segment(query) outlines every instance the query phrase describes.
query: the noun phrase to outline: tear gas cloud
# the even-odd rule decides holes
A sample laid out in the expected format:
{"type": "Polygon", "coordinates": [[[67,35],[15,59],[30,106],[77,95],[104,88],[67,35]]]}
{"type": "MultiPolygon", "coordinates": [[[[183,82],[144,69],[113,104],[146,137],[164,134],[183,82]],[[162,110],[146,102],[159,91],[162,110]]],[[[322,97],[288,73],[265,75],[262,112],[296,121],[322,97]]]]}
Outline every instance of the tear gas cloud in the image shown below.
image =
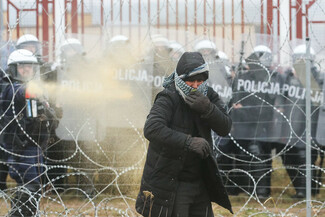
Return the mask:
{"type": "MultiPolygon", "coordinates": [[[[94,171],[88,175],[95,177],[95,183],[108,183],[115,178],[115,173],[110,173],[111,169],[122,167],[126,168],[142,164],[146,151],[146,142],[142,135],[142,129],[152,104],[152,90],[153,80],[148,79],[152,74],[153,59],[142,46],[134,46],[128,45],[128,47],[108,49],[100,58],[92,58],[85,56],[81,56],[69,59],[65,64],[57,67],[57,81],[44,81],[50,71],[41,74],[41,80],[32,80],[28,86],[28,90],[39,96],[46,96],[52,104],[62,107],[63,115],[56,130],[56,134],[60,140],[70,141],[64,148],[65,153],[72,153],[80,149],[81,158],[75,157],[69,160],[69,165],[94,171]],[[99,167],[109,167],[109,169],[97,171],[99,167]]],[[[135,172],[119,179],[119,183],[139,182],[140,176],[137,170],[135,172]]],[[[70,155],[64,158],[69,159],[70,155]]]]}
{"type": "MultiPolygon", "coordinates": [[[[151,103],[151,83],[146,78],[140,81],[137,77],[139,72],[145,73],[146,76],[152,72],[152,64],[142,51],[141,47],[134,48],[133,46],[129,45],[118,48],[116,47],[107,50],[100,58],[92,59],[85,56],[78,56],[71,58],[62,65],[57,67],[57,82],[44,82],[44,79],[34,80],[28,85],[28,90],[35,93],[39,96],[44,95],[48,97],[50,101],[62,107],[64,115],[71,115],[71,113],[79,113],[79,117],[73,117],[82,120],[86,117],[92,119],[98,119],[102,122],[108,122],[103,126],[110,127],[129,127],[126,118],[130,121],[137,127],[143,127],[145,118],[149,111],[151,103]]],[[[43,72],[42,77],[54,72],[43,72]]],[[[68,117],[63,117],[63,121],[68,117]]]]}

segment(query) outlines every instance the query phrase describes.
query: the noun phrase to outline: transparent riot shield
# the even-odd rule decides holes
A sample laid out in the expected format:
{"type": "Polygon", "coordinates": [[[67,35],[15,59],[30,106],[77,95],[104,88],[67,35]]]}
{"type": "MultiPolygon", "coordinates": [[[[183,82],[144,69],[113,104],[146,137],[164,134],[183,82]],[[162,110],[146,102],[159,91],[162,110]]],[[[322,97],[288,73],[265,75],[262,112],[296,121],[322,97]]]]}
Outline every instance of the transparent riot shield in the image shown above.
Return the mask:
{"type": "MultiPolygon", "coordinates": [[[[4,71],[7,69],[7,61],[9,56],[11,52],[15,50],[15,47],[12,41],[0,41],[0,69],[4,71]]],[[[3,75],[4,74],[1,74],[1,78],[3,75]]]]}
{"type": "Polygon", "coordinates": [[[149,112],[151,107],[152,93],[153,86],[161,87],[162,77],[157,78],[152,74],[153,68],[152,56],[149,55],[130,65],[125,65],[125,67],[116,69],[114,79],[119,83],[120,87],[124,88],[131,94],[129,98],[124,99],[116,100],[108,102],[106,106],[107,117],[106,127],[126,128],[132,128],[130,127],[143,128],[146,117],[149,112]]]}
{"type": "Polygon", "coordinates": [[[149,82],[152,84],[152,102],[154,102],[156,96],[159,92],[163,90],[163,86],[162,85],[165,77],[168,77],[175,69],[175,63],[170,57],[168,48],[161,47],[159,48],[155,48],[155,47],[150,51],[150,55],[152,55],[153,64],[152,75],[152,81],[149,82]]]}
{"type": "Polygon", "coordinates": [[[276,93],[280,93],[280,83],[277,82],[275,73],[269,68],[263,65],[254,54],[253,54],[246,59],[246,63],[248,64],[248,70],[243,71],[239,70],[234,81],[231,114],[233,121],[233,127],[231,132],[232,136],[236,139],[264,141],[269,141],[272,124],[272,119],[274,110],[273,107],[276,93]]]}
{"type": "Polygon", "coordinates": [[[105,110],[103,101],[106,97],[103,97],[105,89],[100,78],[103,77],[103,73],[99,73],[99,70],[95,70],[95,65],[90,63],[83,58],[78,58],[58,68],[58,85],[60,90],[57,91],[56,102],[62,107],[63,115],[56,130],[56,134],[60,139],[72,141],[91,141],[104,139],[105,134],[103,116],[105,116],[105,110]]]}
{"type": "MultiPolygon", "coordinates": [[[[324,93],[323,95],[320,107],[319,108],[318,120],[317,125],[316,138],[317,142],[323,146],[325,146],[325,134],[324,136],[325,128],[325,107],[324,103],[325,101],[324,96],[325,98],[324,93]]],[[[323,83],[322,92],[323,94],[325,90],[325,83],[323,83]]],[[[325,79],[325,74],[322,75],[323,79],[325,79]]]]}
{"type": "Polygon", "coordinates": [[[213,88],[219,95],[223,101],[224,103],[228,103],[232,96],[231,81],[232,83],[229,68],[220,60],[216,60],[214,61],[208,62],[209,66],[209,78],[208,80],[209,86],[213,88]]]}
{"type": "MultiPolygon", "coordinates": [[[[306,125],[306,117],[305,113],[306,107],[305,94],[306,96],[305,81],[305,77],[306,65],[302,60],[293,65],[293,68],[285,71],[281,76],[282,77],[281,94],[276,96],[274,118],[272,130],[273,141],[279,143],[286,144],[290,143],[290,144],[303,146],[304,143],[298,141],[305,141],[306,125]]],[[[320,82],[316,76],[312,76],[311,81],[312,86],[311,93],[311,127],[312,137],[315,138],[316,132],[316,127],[319,122],[318,118],[319,108],[323,95],[318,84],[320,82]]]]}

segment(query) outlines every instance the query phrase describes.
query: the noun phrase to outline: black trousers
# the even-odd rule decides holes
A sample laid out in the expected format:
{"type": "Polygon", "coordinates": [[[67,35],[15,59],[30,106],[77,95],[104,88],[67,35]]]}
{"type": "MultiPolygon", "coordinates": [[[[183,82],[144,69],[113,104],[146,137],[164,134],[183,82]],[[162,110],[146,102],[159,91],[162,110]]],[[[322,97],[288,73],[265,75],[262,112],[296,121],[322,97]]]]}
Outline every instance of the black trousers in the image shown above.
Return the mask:
{"type": "MultiPolygon", "coordinates": [[[[271,176],[268,172],[272,167],[271,161],[260,162],[252,156],[241,150],[238,155],[238,158],[244,160],[248,162],[243,162],[238,161],[236,167],[237,168],[241,169],[250,173],[257,183],[256,189],[256,193],[258,197],[269,197],[270,193],[270,181],[271,176]],[[253,163],[247,163],[249,162],[253,163]]],[[[237,140],[238,143],[248,152],[256,157],[257,157],[263,161],[271,158],[271,151],[272,147],[270,143],[258,141],[242,140],[237,140]]],[[[239,172],[238,178],[238,182],[239,181],[238,185],[243,187],[248,192],[252,193],[254,188],[254,183],[248,175],[239,172]]]]}
{"type": "Polygon", "coordinates": [[[5,153],[1,148],[0,151],[0,162],[1,160],[0,165],[0,190],[4,190],[7,189],[6,180],[8,175],[8,171],[9,169],[7,165],[6,166],[7,158],[7,153],[5,153]]]}
{"type": "Polygon", "coordinates": [[[214,216],[213,212],[212,207],[208,193],[203,181],[198,181],[196,182],[190,182],[192,183],[184,182],[180,182],[177,190],[176,195],[173,211],[171,217],[212,217],[214,216]]]}

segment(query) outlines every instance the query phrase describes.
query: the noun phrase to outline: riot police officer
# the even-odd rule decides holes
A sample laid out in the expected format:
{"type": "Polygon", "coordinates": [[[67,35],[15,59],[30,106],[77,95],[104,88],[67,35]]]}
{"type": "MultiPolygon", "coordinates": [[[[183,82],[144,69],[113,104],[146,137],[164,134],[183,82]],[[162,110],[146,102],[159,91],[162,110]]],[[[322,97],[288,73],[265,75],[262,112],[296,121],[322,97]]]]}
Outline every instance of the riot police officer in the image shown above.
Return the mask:
{"type": "MultiPolygon", "coordinates": [[[[273,72],[271,68],[272,62],[272,53],[270,49],[263,45],[255,46],[252,53],[245,61],[248,67],[247,71],[240,70],[237,74],[234,85],[233,102],[231,114],[234,121],[233,128],[231,133],[237,143],[241,147],[238,156],[241,161],[237,167],[250,173],[257,184],[256,189],[256,193],[259,198],[267,198],[270,194],[270,177],[268,172],[271,168],[271,151],[272,147],[269,142],[269,134],[271,131],[273,112],[272,106],[275,98],[274,93],[274,86],[277,74],[273,72]]],[[[252,179],[247,175],[242,173],[243,176],[242,181],[245,189],[251,193],[254,187],[252,179]]]]}
{"type": "MultiPolygon", "coordinates": [[[[282,111],[287,120],[281,119],[281,117],[276,117],[281,124],[280,133],[278,136],[282,140],[276,143],[277,152],[281,154],[282,160],[284,165],[295,189],[296,193],[292,198],[305,198],[306,194],[306,173],[305,169],[306,159],[306,146],[305,142],[306,134],[306,117],[305,113],[306,105],[304,93],[306,85],[305,86],[306,57],[306,45],[299,45],[294,49],[292,57],[293,66],[286,70],[282,76],[283,83],[282,87],[283,95],[278,96],[276,102],[276,107],[282,111]]],[[[320,89],[323,82],[322,77],[314,65],[315,53],[311,47],[310,57],[312,61],[311,70],[313,76],[311,77],[312,95],[311,107],[312,147],[312,154],[311,159],[313,165],[316,162],[318,146],[315,136],[317,123],[319,102],[315,96],[320,89]]],[[[316,193],[315,189],[316,183],[312,182],[313,189],[312,193],[316,193]]],[[[315,179],[315,172],[313,169],[312,174],[312,178],[315,179]]]]}
{"type": "Polygon", "coordinates": [[[37,205],[39,197],[41,193],[42,179],[41,177],[44,172],[43,155],[43,151],[47,144],[49,133],[48,128],[49,124],[48,120],[54,118],[55,114],[44,97],[43,93],[33,92],[28,85],[39,77],[39,63],[33,53],[27,50],[19,49],[10,54],[8,61],[8,67],[9,73],[8,82],[2,93],[2,110],[6,111],[5,116],[5,121],[8,125],[4,131],[4,140],[5,148],[8,153],[9,175],[17,182],[18,188],[15,197],[12,201],[12,208],[10,212],[10,216],[34,216],[37,212],[37,205]]]}
{"type": "MultiPolygon", "coordinates": [[[[3,135],[2,133],[0,136],[0,162],[0,190],[2,191],[6,189],[7,189],[6,179],[7,179],[9,169],[7,163],[7,154],[4,148],[3,135]]],[[[5,70],[0,70],[1,74],[0,81],[0,95],[1,97],[2,90],[5,85],[6,85],[5,76],[7,72],[3,71],[5,70]]],[[[5,124],[3,120],[4,119],[0,120],[0,130],[2,130],[5,125],[5,124]]],[[[1,106],[0,107],[0,111],[2,115],[3,112],[1,106]]],[[[0,105],[3,101],[0,97],[0,105]]]]}
{"type": "Polygon", "coordinates": [[[173,62],[170,55],[171,49],[169,40],[165,37],[161,35],[153,35],[151,41],[152,39],[152,48],[150,52],[153,52],[153,63],[154,61],[153,70],[152,92],[152,102],[153,102],[158,92],[159,92],[163,89],[162,84],[163,80],[175,70],[173,62]]]}
{"type": "MultiPolygon", "coordinates": [[[[41,53],[41,45],[38,39],[33,35],[29,34],[25,34],[20,37],[17,41],[16,45],[11,47],[10,48],[11,43],[8,43],[9,48],[14,49],[14,47],[17,49],[25,49],[31,51],[37,58],[40,63],[42,63],[41,53]]],[[[4,162],[0,163],[0,189],[3,190],[7,188],[6,184],[6,180],[8,175],[8,167],[6,164],[7,155],[4,150],[0,149],[0,159],[4,162]]],[[[3,86],[5,86],[7,82],[5,80],[6,71],[8,66],[7,65],[1,69],[0,88],[0,93],[2,92],[3,86]]],[[[5,54],[5,49],[8,53],[8,49],[6,45],[5,48],[1,50],[1,55],[0,59],[6,62],[3,63],[7,64],[7,59],[5,59],[6,55],[5,54]]],[[[3,149],[4,148],[3,141],[3,135],[0,135],[0,145],[3,149]]],[[[0,123],[1,130],[2,128],[3,123],[0,123]]],[[[0,111],[2,111],[1,108],[0,111]]]]}
{"type": "Polygon", "coordinates": [[[210,40],[206,39],[205,39],[197,42],[194,47],[194,50],[201,53],[206,61],[208,62],[215,61],[216,59],[217,49],[215,43],[210,40]]]}
{"type": "Polygon", "coordinates": [[[44,63],[43,62],[42,57],[42,47],[40,42],[38,39],[38,38],[31,34],[25,34],[18,38],[16,45],[16,49],[25,49],[31,51],[35,56],[40,64],[44,63]]]}
{"type": "Polygon", "coordinates": [[[182,55],[185,51],[184,47],[179,43],[175,41],[170,41],[169,44],[170,51],[170,55],[173,61],[178,62],[178,61],[182,55]]]}
{"type": "MultiPolygon", "coordinates": [[[[90,64],[85,57],[86,53],[82,44],[77,38],[67,38],[59,47],[60,54],[57,69],[57,85],[66,91],[58,91],[56,98],[57,103],[61,105],[62,111],[62,117],[56,130],[55,131],[57,136],[60,140],[60,145],[56,151],[58,153],[52,156],[55,157],[54,162],[58,162],[63,165],[62,169],[67,167],[63,164],[69,164],[76,168],[84,168],[90,165],[85,163],[87,161],[79,151],[77,155],[74,154],[76,149],[80,148],[80,150],[87,148],[87,142],[92,142],[96,140],[101,141],[98,137],[103,134],[99,130],[99,126],[103,126],[98,118],[99,114],[93,110],[97,108],[97,105],[83,105],[89,98],[83,94],[89,92],[90,88],[100,88],[100,84],[94,82],[94,79],[89,78],[89,72],[94,69],[94,65],[90,64]],[[83,127],[85,123],[89,123],[85,129],[83,127]]],[[[67,176],[61,176],[58,185],[66,188],[68,184],[74,184],[90,197],[94,196],[95,190],[92,180],[93,170],[84,172],[79,169],[74,169],[79,172],[76,178],[76,183],[66,183],[67,176]]],[[[86,195],[82,193],[81,196],[85,197],[86,195]]],[[[66,169],[64,169],[64,174],[66,174],[66,169]]],[[[80,190],[76,193],[80,194],[80,190]]]]}

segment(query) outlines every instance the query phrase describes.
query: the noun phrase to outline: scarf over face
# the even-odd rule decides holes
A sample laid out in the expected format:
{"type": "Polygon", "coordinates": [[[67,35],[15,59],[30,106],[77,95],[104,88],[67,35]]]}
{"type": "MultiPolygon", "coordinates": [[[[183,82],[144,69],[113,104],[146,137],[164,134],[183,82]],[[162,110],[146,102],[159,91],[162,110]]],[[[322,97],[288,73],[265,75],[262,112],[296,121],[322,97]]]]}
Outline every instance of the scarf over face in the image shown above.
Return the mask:
{"type": "Polygon", "coordinates": [[[189,78],[196,75],[203,73],[207,73],[209,70],[208,65],[205,63],[200,66],[196,68],[193,69],[193,70],[186,74],[178,75],[177,71],[176,70],[170,75],[164,79],[163,86],[165,88],[169,87],[172,83],[175,83],[176,88],[179,94],[184,98],[194,91],[198,91],[204,95],[205,95],[206,97],[208,88],[207,84],[207,80],[206,80],[200,85],[199,85],[197,89],[193,88],[186,84],[184,80],[183,79],[189,78]]]}

